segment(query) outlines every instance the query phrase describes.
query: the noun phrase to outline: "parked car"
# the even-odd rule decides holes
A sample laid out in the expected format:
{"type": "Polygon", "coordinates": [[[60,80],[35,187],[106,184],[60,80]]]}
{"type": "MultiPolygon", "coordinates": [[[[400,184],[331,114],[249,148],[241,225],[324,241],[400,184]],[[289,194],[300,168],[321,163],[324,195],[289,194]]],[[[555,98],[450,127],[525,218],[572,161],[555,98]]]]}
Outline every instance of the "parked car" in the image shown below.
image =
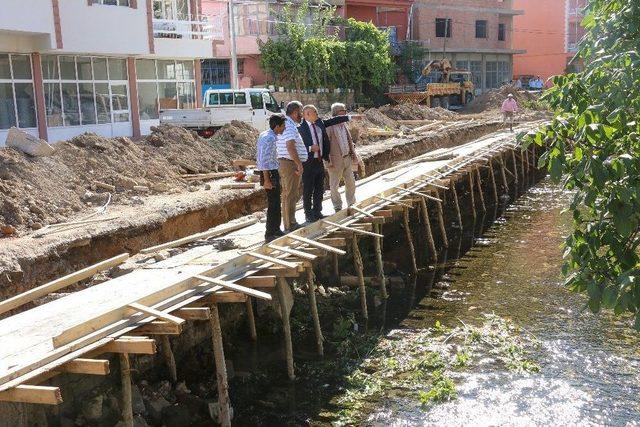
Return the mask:
{"type": "Polygon", "coordinates": [[[242,121],[251,125],[260,131],[268,129],[268,120],[272,114],[281,113],[281,107],[268,89],[255,88],[247,89],[210,89],[205,92],[203,107],[198,109],[168,109],[160,110],[160,123],[179,126],[197,131],[200,136],[207,137],[212,136],[218,128],[234,120],[242,121]]]}

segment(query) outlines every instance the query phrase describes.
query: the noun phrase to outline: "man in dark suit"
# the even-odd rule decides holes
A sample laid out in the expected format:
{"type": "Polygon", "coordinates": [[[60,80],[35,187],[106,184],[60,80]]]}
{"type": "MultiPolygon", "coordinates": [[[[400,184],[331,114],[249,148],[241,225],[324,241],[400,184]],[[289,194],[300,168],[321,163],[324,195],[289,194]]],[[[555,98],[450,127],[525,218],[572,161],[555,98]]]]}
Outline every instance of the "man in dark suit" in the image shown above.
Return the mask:
{"type": "Polygon", "coordinates": [[[324,217],[321,212],[324,189],[324,179],[325,171],[323,163],[323,159],[329,162],[330,146],[330,142],[325,128],[331,126],[349,121],[350,116],[337,116],[327,120],[323,120],[318,117],[318,111],[314,105],[307,105],[303,107],[303,115],[304,119],[298,128],[298,130],[309,153],[309,157],[303,165],[303,172],[302,176],[303,188],[303,205],[307,222],[314,222],[324,217]]]}

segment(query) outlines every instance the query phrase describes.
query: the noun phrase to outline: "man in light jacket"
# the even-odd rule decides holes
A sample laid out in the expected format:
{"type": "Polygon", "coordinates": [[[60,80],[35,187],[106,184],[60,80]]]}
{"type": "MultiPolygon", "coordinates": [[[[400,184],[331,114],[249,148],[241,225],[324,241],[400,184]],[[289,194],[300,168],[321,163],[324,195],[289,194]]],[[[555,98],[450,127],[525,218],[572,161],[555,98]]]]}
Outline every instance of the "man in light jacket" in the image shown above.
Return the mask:
{"type": "MultiPolygon", "coordinates": [[[[354,143],[346,123],[341,123],[327,128],[327,132],[330,143],[330,147],[329,160],[324,162],[328,173],[332,203],[336,212],[342,210],[342,199],[339,191],[340,181],[344,178],[345,184],[345,194],[348,207],[355,203],[355,180],[352,168],[352,164],[357,161],[355,153],[354,143]]],[[[340,103],[334,103],[331,107],[331,112],[334,117],[347,115],[346,105],[340,103]]]]}

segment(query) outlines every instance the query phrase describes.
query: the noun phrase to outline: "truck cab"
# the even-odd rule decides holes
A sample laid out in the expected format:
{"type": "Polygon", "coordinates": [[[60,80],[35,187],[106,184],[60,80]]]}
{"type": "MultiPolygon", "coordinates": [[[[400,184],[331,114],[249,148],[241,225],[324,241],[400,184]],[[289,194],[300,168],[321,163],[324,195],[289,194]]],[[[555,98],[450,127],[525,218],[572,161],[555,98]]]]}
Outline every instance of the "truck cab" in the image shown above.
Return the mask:
{"type": "Polygon", "coordinates": [[[197,131],[202,137],[210,137],[219,128],[233,120],[239,120],[251,125],[260,131],[268,129],[268,122],[271,115],[281,112],[281,108],[269,90],[261,88],[249,88],[247,89],[210,89],[205,92],[203,101],[203,108],[186,110],[174,109],[160,111],[160,122],[180,126],[197,131]]]}

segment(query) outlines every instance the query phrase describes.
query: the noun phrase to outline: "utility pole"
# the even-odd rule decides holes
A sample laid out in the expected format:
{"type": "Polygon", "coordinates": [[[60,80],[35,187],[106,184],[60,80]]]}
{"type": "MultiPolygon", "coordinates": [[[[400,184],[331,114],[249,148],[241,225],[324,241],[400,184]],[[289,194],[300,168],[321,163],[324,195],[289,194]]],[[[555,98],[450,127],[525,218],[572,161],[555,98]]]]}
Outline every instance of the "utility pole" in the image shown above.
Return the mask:
{"type": "Polygon", "coordinates": [[[445,29],[444,33],[443,50],[443,54],[442,58],[445,59],[446,53],[446,43],[449,30],[449,26],[450,18],[445,18],[445,29]]]}
{"type": "Polygon", "coordinates": [[[230,43],[231,57],[231,66],[230,81],[232,89],[236,89],[239,87],[238,76],[238,66],[236,44],[235,12],[234,0],[228,0],[228,10],[229,32],[230,43]]]}

